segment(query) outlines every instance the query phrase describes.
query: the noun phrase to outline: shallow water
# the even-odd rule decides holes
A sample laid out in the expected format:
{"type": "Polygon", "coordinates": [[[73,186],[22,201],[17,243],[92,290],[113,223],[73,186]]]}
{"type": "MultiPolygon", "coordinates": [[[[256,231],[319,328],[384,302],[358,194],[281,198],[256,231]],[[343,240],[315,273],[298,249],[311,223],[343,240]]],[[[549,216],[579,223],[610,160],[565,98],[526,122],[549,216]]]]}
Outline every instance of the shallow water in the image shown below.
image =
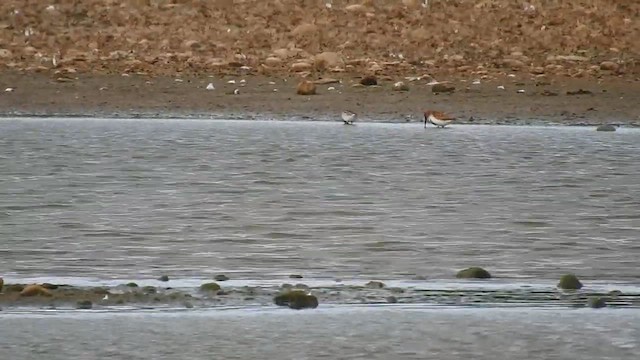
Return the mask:
{"type": "Polygon", "coordinates": [[[444,130],[424,129],[418,124],[360,124],[351,128],[334,123],[290,122],[119,120],[0,120],[0,237],[0,272],[7,278],[42,276],[78,276],[94,278],[154,278],[164,273],[176,278],[206,277],[222,271],[237,279],[267,279],[292,273],[319,278],[361,278],[398,279],[415,275],[448,279],[456,270],[473,264],[488,267],[497,277],[551,279],[569,270],[591,279],[637,280],[640,185],[635,176],[640,172],[640,130],[600,133],[588,128],[480,126],[454,126],[444,130]]]}
{"type": "MultiPolygon", "coordinates": [[[[0,271],[6,282],[49,282],[82,285],[113,285],[132,280],[142,285],[163,285],[155,279],[166,273],[172,279],[166,286],[192,288],[222,272],[231,278],[223,287],[272,286],[291,281],[288,274],[301,274],[309,286],[361,285],[372,279],[416,292],[460,289],[552,291],[561,273],[576,272],[588,291],[638,293],[640,174],[640,129],[620,129],[614,133],[595,132],[593,128],[455,125],[443,130],[415,124],[360,124],[350,127],[324,122],[55,119],[5,119],[0,121],[0,271]],[[487,267],[497,279],[483,282],[456,281],[455,272],[470,265],[487,267]]],[[[0,347],[13,358],[71,358],[211,358],[213,353],[227,359],[297,358],[375,358],[502,359],[525,358],[584,359],[627,358],[637,349],[639,309],[544,309],[533,303],[513,310],[493,306],[429,308],[433,295],[411,298],[418,308],[325,305],[310,311],[272,310],[273,306],[214,311],[122,312],[76,312],[5,309],[0,315],[0,347]]]]}
{"type": "Polygon", "coordinates": [[[640,338],[640,313],[623,310],[575,310],[451,309],[384,307],[343,307],[297,312],[283,310],[265,311],[232,310],[212,312],[186,312],[134,314],[74,313],[51,315],[6,316],[3,322],[11,324],[11,329],[0,326],[0,347],[7,359],[38,359],[65,360],[71,358],[94,359],[321,359],[325,358],[336,359],[506,359],[631,359],[636,357],[640,338]]]}

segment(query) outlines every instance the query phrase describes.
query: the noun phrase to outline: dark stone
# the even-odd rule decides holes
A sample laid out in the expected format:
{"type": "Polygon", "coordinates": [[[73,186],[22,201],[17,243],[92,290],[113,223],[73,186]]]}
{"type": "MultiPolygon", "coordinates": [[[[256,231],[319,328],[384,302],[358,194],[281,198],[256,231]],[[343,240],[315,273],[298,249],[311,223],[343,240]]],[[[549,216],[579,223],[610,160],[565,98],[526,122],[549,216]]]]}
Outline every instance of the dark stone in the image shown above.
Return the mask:
{"type": "Polygon", "coordinates": [[[42,286],[42,287],[49,290],[53,290],[58,289],[59,286],[54,284],[46,283],[44,283],[40,285],[42,286]]]}
{"type": "Polygon", "coordinates": [[[566,274],[561,277],[559,282],[556,286],[562,289],[572,290],[576,290],[582,288],[582,284],[579,280],[576,275],[572,274],[566,274]]]}
{"type": "Polygon", "coordinates": [[[385,284],[379,281],[370,281],[364,285],[366,286],[364,287],[371,288],[380,289],[385,287],[385,284]]]}
{"type": "Polygon", "coordinates": [[[291,274],[293,275],[289,275],[289,278],[296,279],[300,279],[304,277],[301,275],[295,274],[291,274]]]}
{"type": "Polygon", "coordinates": [[[434,94],[443,93],[450,93],[454,92],[455,88],[454,86],[438,83],[439,84],[434,84],[432,87],[432,91],[434,94]]]}
{"type": "Polygon", "coordinates": [[[296,310],[308,308],[315,308],[319,305],[317,297],[307,292],[298,290],[292,291],[286,291],[275,296],[274,299],[275,304],[279,306],[287,306],[292,309],[296,309],[296,310]]]}
{"type": "Polygon", "coordinates": [[[606,307],[607,305],[606,301],[604,298],[600,297],[592,297],[594,298],[589,298],[588,302],[588,306],[595,309],[602,308],[606,307]]]}
{"type": "Polygon", "coordinates": [[[377,79],[375,76],[371,75],[367,76],[366,76],[361,79],[360,84],[366,86],[372,86],[377,85],[377,79]]]}
{"type": "Polygon", "coordinates": [[[126,286],[129,287],[136,288],[139,286],[134,282],[129,282],[131,283],[127,283],[126,286]]]}
{"type": "Polygon", "coordinates": [[[396,303],[398,302],[397,298],[393,296],[390,296],[386,298],[386,301],[389,303],[396,303]]]}
{"type": "Polygon", "coordinates": [[[76,303],[76,309],[92,309],[92,302],[88,300],[81,300],[76,303]]]}
{"type": "Polygon", "coordinates": [[[229,280],[229,279],[226,275],[222,274],[218,275],[217,274],[214,278],[215,281],[219,281],[220,282],[229,280]]]}
{"type": "Polygon", "coordinates": [[[616,130],[616,128],[614,125],[608,124],[604,124],[599,126],[596,128],[596,131],[613,132],[617,131],[616,130]]]}
{"type": "Polygon", "coordinates": [[[143,292],[147,294],[155,294],[157,293],[157,289],[155,287],[151,286],[144,286],[142,289],[143,292]]]}
{"type": "Polygon", "coordinates": [[[464,278],[468,279],[472,278],[479,279],[488,279],[492,277],[490,273],[486,270],[482,268],[478,267],[469,267],[471,268],[464,269],[459,271],[456,275],[457,278],[464,278]]]}
{"type": "Polygon", "coordinates": [[[169,277],[167,275],[163,275],[159,277],[158,280],[163,282],[167,282],[169,281],[169,277]]]}
{"type": "Polygon", "coordinates": [[[578,89],[579,90],[571,91],[567,91],[566,94],[569,95],[583,95],[592,94],[592,92],[588,90],[578,89]]]}

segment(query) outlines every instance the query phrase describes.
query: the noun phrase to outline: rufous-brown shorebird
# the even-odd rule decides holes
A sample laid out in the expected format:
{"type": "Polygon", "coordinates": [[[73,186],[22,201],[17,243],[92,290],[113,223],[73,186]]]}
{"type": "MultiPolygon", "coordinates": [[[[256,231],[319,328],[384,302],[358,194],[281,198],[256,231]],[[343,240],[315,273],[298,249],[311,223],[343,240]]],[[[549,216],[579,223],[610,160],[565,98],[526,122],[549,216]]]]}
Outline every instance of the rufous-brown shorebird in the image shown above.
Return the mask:
{"type": "Polygon", "coordinates": [[[431,123],[437,127],[443,128],[447,125],[455,121],[456,118],[445,113],[438,111],[428,110],[424,112],[424,127],[427,128],[427,123],[431,123]]]}

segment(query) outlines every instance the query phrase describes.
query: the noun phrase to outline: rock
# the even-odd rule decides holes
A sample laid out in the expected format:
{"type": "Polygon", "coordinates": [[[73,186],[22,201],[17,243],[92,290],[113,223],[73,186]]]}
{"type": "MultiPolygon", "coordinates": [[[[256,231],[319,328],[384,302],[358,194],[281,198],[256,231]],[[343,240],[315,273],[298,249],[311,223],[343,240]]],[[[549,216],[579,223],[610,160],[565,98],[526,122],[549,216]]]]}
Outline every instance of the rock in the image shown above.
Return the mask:
{"type": "Polygon", "coordinates": [[[545,73],[545,69],[546,68],[542,67],[537,66],[539,67],[534,67],[529,71],[533,74],[540,75],[545,73]]]}
{"type": "Polygon", "coordinates": [[[398,301],[396,297],[394,296],[390,296],[386,298],[386,301],[389,303],[397,303],[398,301]]]}
{"type": "Polygon", "coordinates": [[[459,271],[456,275],[457,278],[467,278],[484,279],[488,279],[492,277],[490,273],[486,270],[482,268],[478,267],[469,267],[471,268],[464,269],[459,271]]]}
{"type": "Polygon", "coordinates": [[[21,292],[25,287],[24,285],[20,284],[8,284],[4,286],[4,289],[5,293],[14,292],[21,292]]]}
{"type": "Polygon", "coordinates": [[[47,283],[42,283],[41,286],[46,289],[49,290],[54,290],[58,288],[60,286],[58,285],[47,283]]]}
{"type": "Polygon", "coordinates": [[[20,296],[28,297],[37,296],[45,296],[49,297],[53,295],[52,294],[51,292],[40,285],[34,284],[30,284],[32,285],[28,285],[20,292],[20,296]]]}
{"type": "Polygon", "coordinates": [[[218,274],[220,275],[216,275],[214,278],[215,281],[219,281],[220,282],[229,280],[229,279],[226,275],[222,274],[218,274]]]}
{"type": "Polygon", "coordinates": [[[305,80],[300,81],[297,86],[296,93],[299,95],[312,95],[316,94],[316,86],[313,82],[305,80]]]}
{"type": "Polygon", "coordinates": [[[342,56],[335,52],[324,52],[319,54],[314,57],[314,62],[317,68],[322,69],[329,68],[340,67],[344,66],[344,62],[342,56]]]}
{"type": "Polygon", "coordinates": [[[432,91],[434,94],[445,93],[450,93],[454,92],[455,88],[454,86],[440,83],[432,85],[432,91]]]}
{"type": "Polygon", "coordinates": [[[288,278],[296,279],[300,279],[304,277],[301,275],[296,274],[292,274],[288,276],[290,277],[288,278]]]}
{"type": "Polygon", "coordinates": [[[620,290],[613,290],[608,293],[609,296],[615,297],[619,296],[623,294],[620,290]]]}
{"type": "Polygon", "coordinates": [[[286,291],[279,294],[274,297],[274,301],[276,305],[281,306],[287,306],[292,309],[316,308],[319,305],[317,297],[305,291],[294,290],[292,291],[286,291]]]}
{"type": "Polygon", "coordinates": [[[0,49],[0,58],[8,58],[12,57],[12,52],[10,50],[6,49],[0,49]]]}
{"type": "Polygon", "coordinates": [[[92,309],[92,302],[88,300],[81,300],[76,303],[76,309],[92,309]]]}
{"type": "Polygon", "coordinates": [[[214,282],[209,282],[211,283],[206,283],[201,285],[200,287],[200,291],[207,292],[216,292],[220,290],[221,288],[218,284],[214,282]]]}
{"type": "Polygon", "coordinates": [[[4,282],[3,278],[1,276],[0,279],[0,293],[1,293],[3,288],[4,282]]]}
{"type": "Polygon", "coordinates": [[[614,71],[618,70],[619,67],[618,64],[612,61],[604,61],[600,64],[599,68],[602,70],[610,71],[614,71]]]}
{"type": "Polygon", "coordinates": [[[354,5],[349,5],[345,7],[345,10],[349,12],[358,13],[366,13],[368,10],[366,6],[361,4],[352,4],[354,5]]]}
{"type": "Polygon", "coordinates": [[[190,309],[194,307],[194,305],[190,302],[189,301],[185,301],[183,304],[185,308],[190,309]]]}
{"type": "Polygon", "coordinates": [[[146,294],[155,294],[157,293],[157,289],[153,286],[144,286],[142,289],[142,291],[146,294]]]}
{"type": "Polygon", "coordinates": [[[309,36],[317,33],[318,32],[318,28],[315,24],[307,23],[303,23],[305,24],[301,24],[296,27],[291,31],[291,35],[295,36],[296,37],[300,37],[309,36]]]}
{"type": "Polygon", "coordinates": [[[558,94],[559,93],[555,92],[548,90],[547,91],[546,89],[541,92],[541,95],[546,96],[558,96],[558,94]]]}
{"type": "Polygon", "coordinates": [[[598,309],[599,308],[603,308],[607,306],[606,300],[604,298],[600,297],[593,297],[588,299],[587,305],[592,308],[598,309]]]}
{"type": "Polygon", "coordinates": [[[281,58],[277,57],[269,57],[265,59],[265,64],[270,67],[277,67],[281,66],[283,62],[281,58]]]}
{"type": "Polygon", "coordinates": [[[385,287],[385,284],[379,281],[370,281],[364,285],[366,286],[364,287],[371,288],[380,289],[385,287]]]}
{"type": "Polygon", "coordinates": [[[592,94],[592,92],[588,90],[578,89],[579,90],[571,91],[567,91],[566,94],[569,95],[585,95],[592,94]]]}
{"type": "Polygon", "coordinates": [[[596,131],[613,132],[617,131],[616,130],[616,128],[614,125],[608,124],[604,124],[599,126],[596,128],[596,131]]]}
{"type": "Polygon", "coordinates": [[[566,274],[561,277],[559,282],[557,285],[558,288],[570,290],[576,290],[582,288],[582,284],[579,280],[576,275],[572,274],[566,274]]]}
{"type": "Polygon", "coordinates": [[[360,84],[366,86],[372,86],[377,85],[377,79],[376,77],[372,75],[369,75],[364,77],[360,80],[360,84]]]}
{"type": "Polygon", "coordinates": [[[340,80],[332,78],[323,78],[313,81],[313,82],[318,85],[322,85],[335,83],[339,83],[340,81],[340,80]]]}
{"type": "Polygon", "coordinates": [[[130,282],[126,284],[126,287],[136,288],[139,286],[134,282],[130,282]]]}
{"type": "Polygon", "coordinates": [[[403,82],[401,81],[397,81],[399,82],[394,83],[392,89],[392,90],[397,91],[409,91],[409,86],[403,82]]]}
{"type": "Polygon", "coordinates": [[[312,65],[306,62],[296,62],[291,65],[290,70],[294,72],[299,72],[308,71],[312,69],[312,65]]]}
{"type": "Polygon", "coordinates": [[[503,59],[502,63],[504,67],[507,67],[512,69],[517,70],[524,68],[526,66],[524,62],[520,60],[508,58],[504,59],[503,59]]]}
{"type": "Polygon", "coordinates": [[[169,281],[169,277],[167,275],[163,275],[159,277],[158,280],[163,282],[167,282],[169,281]]]}

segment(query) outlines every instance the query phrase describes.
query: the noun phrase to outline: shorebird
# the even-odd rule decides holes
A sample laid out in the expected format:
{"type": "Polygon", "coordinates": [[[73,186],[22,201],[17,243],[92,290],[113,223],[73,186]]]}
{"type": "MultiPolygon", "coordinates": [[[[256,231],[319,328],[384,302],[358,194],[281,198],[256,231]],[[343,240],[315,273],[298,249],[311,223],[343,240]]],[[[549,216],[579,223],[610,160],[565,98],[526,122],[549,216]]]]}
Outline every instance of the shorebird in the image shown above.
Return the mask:
{"type": "Polygon", "coordinates": [[[357,114],[351,111],[347,110],[346,110],[342,112],[341,117],[345,125],[354,125],[355,120],[357,116],[357,114]]]}
{"type": "Polygon", "coordinates": [[[428,122],[438,127],[444,128],[447,125],[456,120],[456,118],[442,112],[438,111],[426,110],[428,111],[424,111],[424,126],[426,129],[428,122]]]}

